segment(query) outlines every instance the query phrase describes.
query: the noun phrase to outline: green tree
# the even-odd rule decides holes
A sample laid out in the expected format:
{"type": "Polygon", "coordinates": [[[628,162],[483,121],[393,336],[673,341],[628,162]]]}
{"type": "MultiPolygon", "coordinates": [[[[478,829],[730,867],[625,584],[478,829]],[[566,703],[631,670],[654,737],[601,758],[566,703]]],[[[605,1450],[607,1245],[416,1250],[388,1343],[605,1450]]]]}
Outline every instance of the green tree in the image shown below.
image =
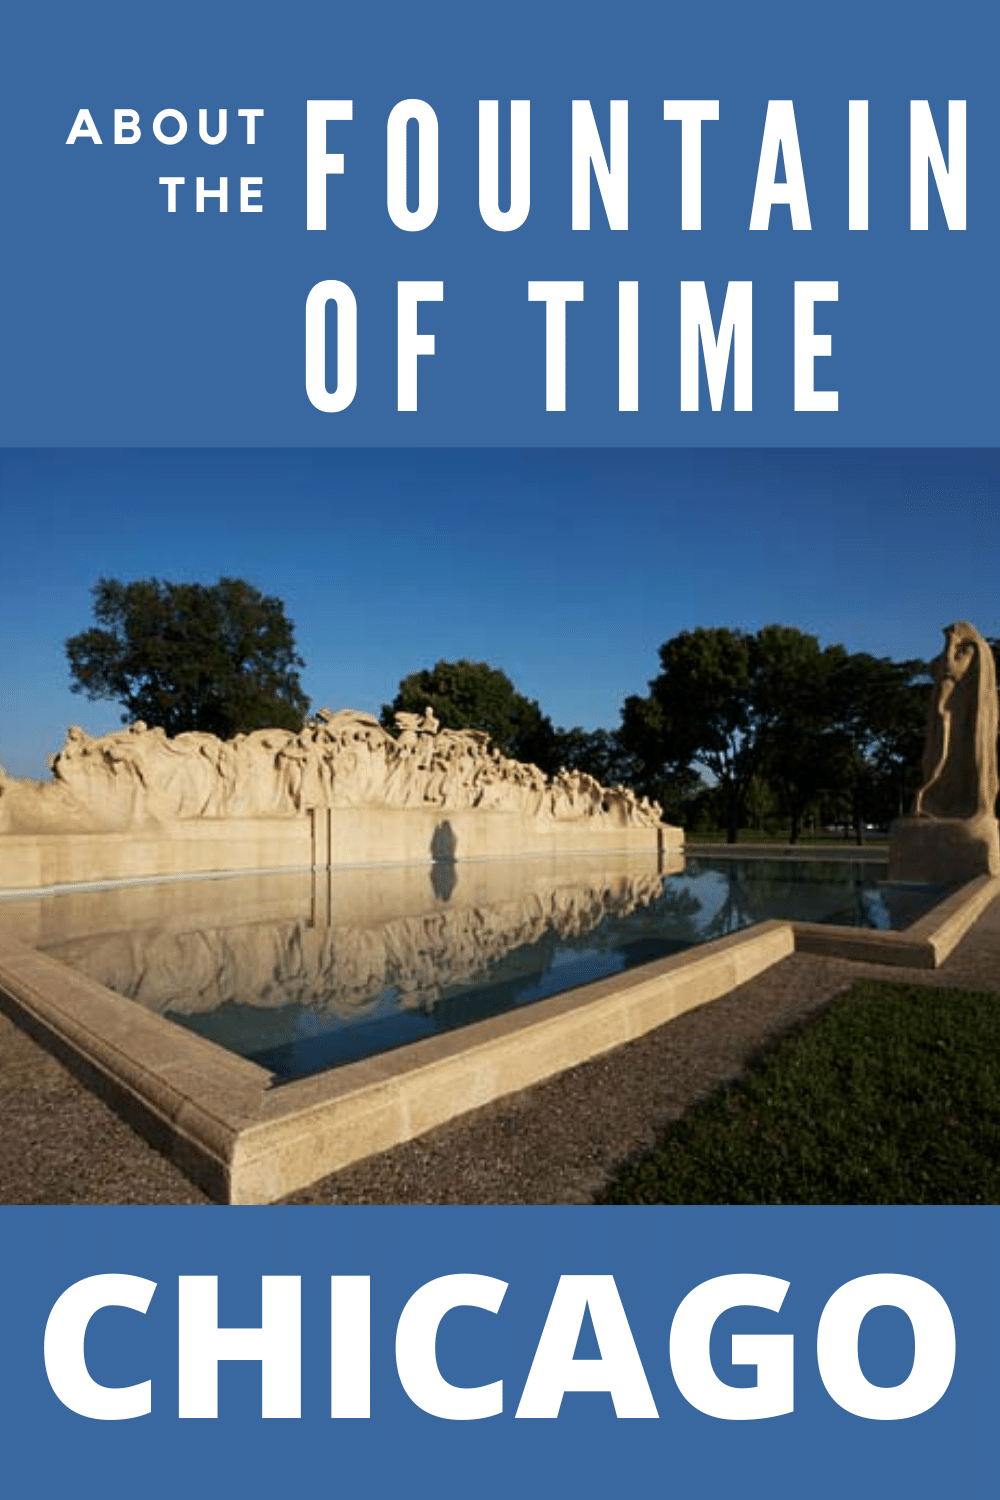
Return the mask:
{"type": "Polygon", "coordinates": [[[92,591],[95,626],[68,639],[65,646],[74,690],[91,698],[117,701],[124,707],[123,722],[141,719],[173,735],[193,729],[226,737],[264,727],[300,728],[310,703],[299,682],[299,669],[305,664],[295,650],[294,629],[279,598],[265,596],[243,579],[221,578],[213,585],[174,583],[154,578],[127,582],[101,577],[92,591]]]}
{"type": "Polygon", "coordinates": [[[927,667],[919,661],[897,662],[849,652],[840,644],[822,648],[817,638],[792,626],[768,625],[755,633],[719,628],[683,632],[660,647],[661,673],[651,681],[649,695],[625,700],[621,739],[643,766],[645,776],[700,764],[713,780],[712,796],[696,799],[702,811],[714,802],[733,842],[752,787],[756,805],[766,789],[778,799],[791,824],[790,841],[796,842],[806,810],[822,801],[846,811],[860,842],[866,821],[887,822],[907,806],[919,782],[928,690],[927,667]]]}
{"type": "Polygon", "coordinates": [[[549,718],[543,714],[537,702],[521,694],[503,671],[484,662],[462,660],[454,662],[438,661],[434,667],[415,672],[402,679],[392,703],[382,706],[381,719],[386,729],[392,729],[395,712],[421,712],[429,705],[444,728],[488,731],[493,744],[509,757],[534,764],[549,775],[558,768],[557,735],[549,718]]]}
{"type": "Polygon", "coordinates": [[[601,728],[590,731],[575,727],[568,729],[557,728],[554,733],[554,756],[560,767],[587,773],[606,786],[621,784],[634,786],[639,769],[637,760],[623,745],[617,732],[601,728]]]}
{"type": "Polygon", "coordinates": [[[907,810],[920,782],[920,769],[925,733],[930,684],[927,666],[919,661],[899,662],[860,653],[845,655],[830,679],[829,688],[835,723],[835,755],[837,766],[834,784],[841,797],[858,843],[863,843],[865,822],[886,823],[907,810]]]}
{"type": "Polygon", "coordinates": [[[789,842],[797,843],[805,811],[835,780],[838,770],[835,702],[831,690],[833,679],[849,655],[841,645],[822,649],[817,638],[794,627],[770,625],[758,631],[752,642],[751,699],[757,764],[780,798],[790,822],[789,842]]]}
{"type": "Polygon", "coordinates": [[[648,697],[629,696],[623,705],[621,735],[624,745],[643,760],[649,774],[677,772],[697,762],[711,774],[721,795],[729,842],[736,842],[743,795],[760,761],[755,742],[755,721],[751,690],[753,637],[741,630],[702,627],[673,636],[659,648],[661,671],[650,683],[648,697]]]}
{"type": "Polygon", "coordinates": [[[756,772],[748,784],[744,800],[745,811],[749,827],[759,834],[774,826],[778,809],[778,801],[773,788],[764,776],[756,772]]]}

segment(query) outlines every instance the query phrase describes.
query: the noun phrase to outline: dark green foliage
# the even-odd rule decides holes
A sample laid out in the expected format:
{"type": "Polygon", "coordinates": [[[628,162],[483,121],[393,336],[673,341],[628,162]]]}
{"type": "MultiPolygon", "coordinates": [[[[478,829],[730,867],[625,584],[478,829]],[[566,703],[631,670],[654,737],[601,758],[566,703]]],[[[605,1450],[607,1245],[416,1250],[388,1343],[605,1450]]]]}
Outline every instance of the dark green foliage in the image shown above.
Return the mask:
{"type": "Polygon", "coordinates": [[[488,731],[492,744],[508,757],[534,764],[547,773],[557,770],[556,731],[537,703],[521,694],[503,671],[484,662],[461,660],[454,662],[439,661],[433,668],[414,672],[403,679],[391,704],[382,705],[381,720],[386,729],[393,729],[393,716],[397,711],[422,712],[429,705],[444,728],[488,731]]]}
{"type": "MultiPolygon", "coordinates": [[[[921,662],[896,662],[848,652],[840,645],[821,648],[817,638],[792,626],[768,625],[754,633],[726,628],[700,628],[680,633],[659,647],[661,671],[650,683],[648,696],[627,698],[622,711],[621,742],[641,768],[636,779],[647,783],[701,766],[711,777],[713,813],[733,842],[745,818],[759,825],[763,787],[772,794],[795,843],[807,811],[825,804],[833,822],[850,822],[861,841],[865,823],[886,823],[907,807],[918,784],[928,691],[925,668],[921,662]],[[747,806],[752,792],[757,811],[747,806]]],[[[688,797],[691,815],[698,812],[688,797]]]]}
{"type": "Polygon", "coordinates": [[[591,731],[578,727],[554,730],[554,759],[560,767],[589,774],[606,786],[621,784],[634,786],[641,769],[635,759],[624,747],[618,734],[614,731],[601,728],[591,731]]]}
{"type": "Polygon", "coordinates": [[[701,627],[680,633],[659,647],[661,671],[650,683],[648,698],[629,697],[623,707],[621,732],[624,744],[651,767],[657,765],[675,770],[696,762],[708,771],[717,787],[728,839],[736,840],[745,791],[762,762],[757,730],[759,714],[755,692],[756,638],[744,630],[701,627]]]}
{"type": "Polygon", "coordinates": [[[861,653],[848,654],[838,647],[839,656],[829,677],[831,732],[826,789],[839,792],[845,819],[859,829],[864,820],[885,825],[909,809],[922,779],[921,764],[931,687],[927,665],[919,661],[895,662],[861,653]]]}
{"type": "Polygon", "coordinates": [[[666,1133],[659,1147],[627,1170],[604,1196],[606,1204],[1000,1203],[1000,996],[864,980],[797,1036],[784,1039],[744,1081],[705,1100],[666,1133]]]}
{"type": "Polygon", "coordinates": [[[304,663],[295,651],[294,630],[279,599],[265,596],[243,579],[221,578],[214,585],[180,584],[154,579],[129,582],[102,577],[93,589],[95,626],[65,642],[74,692],[82,692],[92,699],[115,699],[124,707],[123,722],[140,719],[173,735],[197,729],[227,739],[240,732],[269,727],[300,728],[309,706],[297,675],[304,663]]]}
{"type": "Polygon", "coordinates": [[[752,640],[750,700],[756,766],[778,793],[790,820],[790,841],[796,843],[805,809],[829,783],[832,757],[836,746],[836,713],[831,683],[846,652],[839,646],[821,650],[817,638],[792,627],[773,625],[762,628],[752,640]]]}

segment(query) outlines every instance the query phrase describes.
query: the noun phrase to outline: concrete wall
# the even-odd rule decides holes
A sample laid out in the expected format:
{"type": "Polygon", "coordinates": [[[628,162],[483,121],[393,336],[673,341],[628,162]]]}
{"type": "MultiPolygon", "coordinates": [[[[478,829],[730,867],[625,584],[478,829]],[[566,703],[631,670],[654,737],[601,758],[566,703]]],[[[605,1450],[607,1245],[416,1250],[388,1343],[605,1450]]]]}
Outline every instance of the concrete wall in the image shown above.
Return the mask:
{"type": "Polygon", "coordinates": [[[309,818],[267,819],[197,820],[137,829],[127,833],[94,833],[10,835],[0,836],[0,891],[29,890],[98,882],[190,875],[215,871],[302,866],[312,864],[313,834],[309,818]]]}
{"type": "Polygon", "coordinates": [[[683,831],[672,828],[610,828],[588,820],[540,823],[516,813],[472,809],[454,811],[414,808],[359,807],[320,809],[298,818],[202,819],[139,828],[127,833],[61,833],[0,836],[0,892],[42,890],[82,884],[248,870],[405,863],[609,851],[655,853],[683,848],[683,831]]]}
{"type": "Polygon", "coordinates": [[[518,857],[524,855],[609,851],[657,853],[660,832],[673,836],[669,847],[682,847],[683,830],[629,827],[612,829],[593,820],[537,822],[516,812],[377,807],[317,809],[317,863],[334,865],[406,863],[423,861],[518,857]]]}

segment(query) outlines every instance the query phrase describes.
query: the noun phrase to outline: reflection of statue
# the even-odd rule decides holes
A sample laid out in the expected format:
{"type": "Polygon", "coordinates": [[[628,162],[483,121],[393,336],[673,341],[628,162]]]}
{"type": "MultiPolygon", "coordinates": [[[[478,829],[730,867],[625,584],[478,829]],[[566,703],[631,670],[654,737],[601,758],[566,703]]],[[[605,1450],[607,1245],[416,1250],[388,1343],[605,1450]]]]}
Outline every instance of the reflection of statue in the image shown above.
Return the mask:
{"type": "Polygon", "coordinates": [[[954,883],[981,874],[1000,874],[1000,839],[995,811],[998,788],[997,755],[998,704],[995,666],[989,644],[970,623],[958,622],[945,629],[945,648],[933,666],[935,684],[930,708],[923,764],[924,783],[917,794],[912,815],[893,825],[890,847],[890,879],[954,883]]]}

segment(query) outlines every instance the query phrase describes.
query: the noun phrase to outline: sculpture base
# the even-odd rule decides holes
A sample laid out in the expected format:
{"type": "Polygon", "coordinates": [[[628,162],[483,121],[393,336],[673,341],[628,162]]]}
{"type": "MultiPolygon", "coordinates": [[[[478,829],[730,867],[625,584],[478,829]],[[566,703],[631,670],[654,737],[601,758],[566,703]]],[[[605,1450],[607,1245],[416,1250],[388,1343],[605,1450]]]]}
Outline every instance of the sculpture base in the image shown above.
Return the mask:
{"type": "Polygon", "coordinates": [[[149,825],[126,832],[0,834],[0,894],[81,884],[181,877],[200,874],[300,868],[334,868],[356,865],[386,865],[614,852],[660,855],[663,859],[683,857],[683,830],[669,825],[618,828],[587,819],[542,821],[501,810],[375,807],[318,808],[297,817],[245,818],[193,818],[166,825],[149,825]]]}
{"type": "Polygon", "coordinates": [[[1000,829],[996,818],[954,819],[908,816],[893,822],[890,832],[889,881],[957,885],[980,875],[1000,875],[1000,829]]]}

